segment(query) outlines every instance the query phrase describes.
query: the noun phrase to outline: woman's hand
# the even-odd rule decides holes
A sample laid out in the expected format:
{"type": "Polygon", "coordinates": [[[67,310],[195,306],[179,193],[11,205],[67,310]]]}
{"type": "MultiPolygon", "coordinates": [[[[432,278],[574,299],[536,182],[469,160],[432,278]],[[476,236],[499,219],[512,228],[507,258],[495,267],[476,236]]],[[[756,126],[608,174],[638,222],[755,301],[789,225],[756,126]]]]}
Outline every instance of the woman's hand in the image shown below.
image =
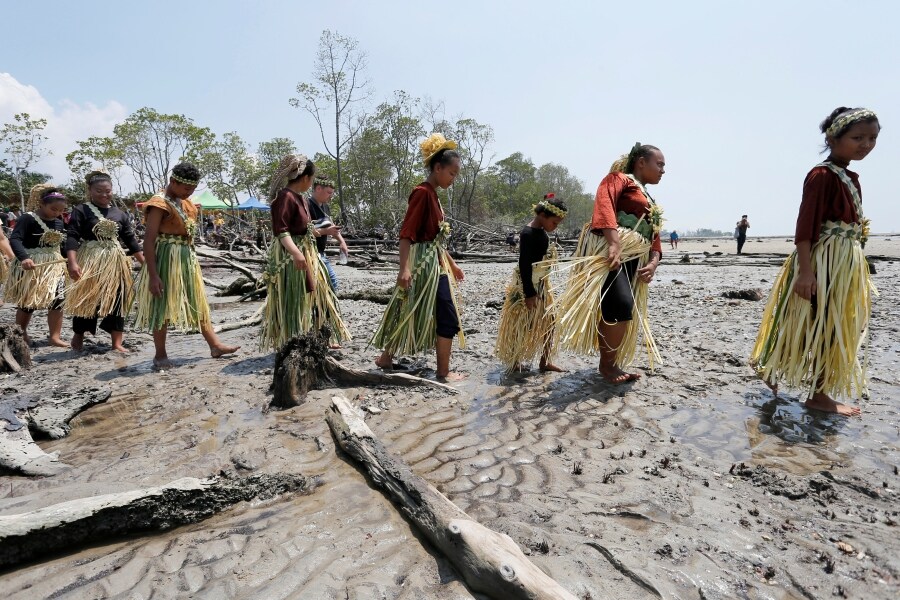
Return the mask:
{"type": "Polygon", "coordinates": [[[808,301],[811,301],[812,297],[816,295],[817,287],[815,275],[810,271],[801,270],[794,282],[793,291],[802,298],[808,301]]]}
{"type": "Polygon", "coordinates": [[[22,269],[27,271],[34,270],[35,268],[35,264],[33,260],[29,258],[22,261],[21,262],[21,267],[22,269]]]}
{"type": "Polygon", "coordinates": [[[411,282],[412,276],[410,271],[411,270],[407,269],[402,271],[398,274],[397,281],[397,286],[403,289],[409,289],[411,282]]]}
{"type": "Polygon", "coordinates": [[[80,267],[77,262],[71,261],[67,264],[67,268],[69,276],[73,281],[77,281],[81,278],[82,274],[80,267]]]}
{"type": "Polygon", "coordinates": [[[307,262],[303,253],[302,252],[298,252],[292,255],[292,259],[294,267],[298,271],[306,271],[308,267],[307,262]]]}
{"type": "Polygon", "coordinates": [[[153,275],[155,276],[151,276],[149,284],[149,290],[151,295],[158,298],[162,296],[164,289],[163,284],[161,278],[157,275],[153,275]]]}
{"type": "Polygon", "coordinates": [[[611,243],[608,247],[608,263],[610,271],[615,271],[620,267],[621,263],[621,246],[617,243],[611,243]]]}
{"type": "Polygon", "coordinates": [[[637,274],[640,280],[648,284],[651,282],[655,274],[655,272],[658,266],[658,261],[652,259],[646,266],[638,270],[637,274]]]}
{"type": "Polygon", "coordinates": [[[464,280],[464,274],[461,268],[454,263],[450,265],[452,273],[456,281],[460,282],[464,280]]]}
{"type": "Polygon", "coordinates": [[[144,253],[141,251],[134,253],[133,258],[142,266],[145,262],[144,253]]]}
{"type": "Polygon", "coordinates": [[[527,309],[531,310],[535,310],[537,305],[537,299],[536,295],[531,297],[527,297],[524,301],[527,309]]]}

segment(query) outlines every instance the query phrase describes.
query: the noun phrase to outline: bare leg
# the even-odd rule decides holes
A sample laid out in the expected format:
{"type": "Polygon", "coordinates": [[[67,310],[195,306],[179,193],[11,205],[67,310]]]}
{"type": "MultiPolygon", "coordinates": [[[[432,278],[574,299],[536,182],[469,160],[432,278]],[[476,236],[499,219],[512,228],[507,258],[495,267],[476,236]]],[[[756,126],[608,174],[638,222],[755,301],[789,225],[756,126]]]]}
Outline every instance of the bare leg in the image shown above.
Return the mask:
{"type": "Polygon", "coordinates": [[[17,308],[15,319],[16,324],[21,328],[23,332],[23,336],[26,343],[30,344],[30,338],[27,333],[27,328],[30,322],[32,315],[32,313],[27,312],[17,308]]]}
{"type": "Polygon", "coordinates": [[[605,381],[612,384],[620,384],[639,379],[640,375],[636,373],[627,373],[615,365],[618,351],[627,330],[628,322],[622,322],[610,323],[602,322],[599,328],[600,342],[600,352],[601,356],[599,370],[605,381]]]}
{"type": "Polygon", "coordinates": [[[447,380],[456,380],[463,379],[462,375],[450,372],[450,360],[452,344],[452,338],[448,338],[437,336],[436,343],[436,353],[437,367],[436,374],[438,379],[447,380]]]}
{"type": "Polygon", "coordinates": [[[71,346],[74,350],[79,351],[83,350],[84,333],[75,333],[72,338],[71,342],[71,346]]]}
{"type": "Polygon", "coordinates": [[[539,366],[539,370],[543,372],[566,372],[565,370],[553,364],[550,358],[551,349],[548,344],[544,349],[540,362],[539,366]]]}
{"type": "Polygon", "coordinates": [[[221,342],[210,324],[207,324],[201,327],[201,333],[205,339],[209,346],[211,355],[214,358],[219,358],[225,355],[235,353],[241,346],[232,346],[226,345],[221,342]]]}
{"type": "Polygon", "coordinates": [[[111,337],[112,349],[124,353],[128,353],[129,351],[123,344],[124,336],[124,332],[114,330],[110,332],[111,337]]]}
{"type": "Polygon", "coordinates": [[[385,349],[379,357],[375,362],[376,366],[382,369],[391,369],[393,365],[393,356],[385,349]]]}
{"type": "Polygon", "coordinates": [[[152,333],[155,350],[155,355],[153,361],[154,368],[158,370],[168,369],[174,366],[172,362],[168,358],[166,348],[167,329],[164,325],[162,328],[152,333]]]}
{"type": "Polygon", "coordinates": [[[61,339],[61,335],[63,320],[63,312],[60,308],[55,310],[49,310],[48,314],[49,342],[51,346],[69,348],[69,343],[61,339]]]}

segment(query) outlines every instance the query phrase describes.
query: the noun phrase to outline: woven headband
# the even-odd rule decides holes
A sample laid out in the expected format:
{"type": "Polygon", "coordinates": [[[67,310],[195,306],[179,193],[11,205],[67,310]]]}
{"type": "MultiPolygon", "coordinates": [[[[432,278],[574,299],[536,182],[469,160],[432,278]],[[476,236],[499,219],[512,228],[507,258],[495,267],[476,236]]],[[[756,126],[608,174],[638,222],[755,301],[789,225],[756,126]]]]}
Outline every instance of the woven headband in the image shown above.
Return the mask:
{"type": "Polygon", "coordinates": [[[199,184],[199,180],[195,180],[183,177],[178,176],[173,173],[170,178],[179,183],[190,186],[196,186],[199,184]]]}
{"type": "Polygon", "coordinates": [[[548,212],[558,217],[563,218],[567,215],[567,211],[564,210],[548,202],[542,200],[533,206],[534,210],[539,210],[544,212],[548,212]]]}
{"type": "Polygon", "coordinates": [[[335,183],[332,179],[326,178],[320,178],[316,177],[315,184],[317,186],[335,188],[335,183]]]}
{"type": "Polygon", "coordinates": [[[92,175],[87,181],[88,185],[92,185],[95,183],[103,181],[111,181],[111,177],[109,175],[101,173],[92,175]]]}
{"type": "Polygon", "coordinates": [[[61,193],[57,191],[48,194],[41,197],[41,201],[58,200],[56,199],[66,200],[66,197],[61,193]]]}
{"type": "Polygon", "coordinates": [[[859,108],[850,110],[840,114],[826,130],[826,135],[836,139],[841,134],[851,125],[859,121],[878,118],[875,112],[864,108],[859,108]]]}

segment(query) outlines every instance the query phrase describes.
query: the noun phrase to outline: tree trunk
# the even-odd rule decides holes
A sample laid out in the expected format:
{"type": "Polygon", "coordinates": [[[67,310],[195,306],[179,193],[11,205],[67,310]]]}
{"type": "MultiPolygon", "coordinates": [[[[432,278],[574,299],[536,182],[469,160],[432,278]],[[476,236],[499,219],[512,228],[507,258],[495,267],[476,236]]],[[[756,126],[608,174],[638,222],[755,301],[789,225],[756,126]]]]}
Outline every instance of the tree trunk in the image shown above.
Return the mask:
{"type": "Polygon", "coordinates": [[[382,489],[398,506],[400,510],[455,567],[471,590],[499,600],[517,599],[538,600],[576,600],[576,597],[532,563],[509,536],[490,530],[472,519],[424,479],[414,474],[409,466],[400,459],[392,456],[364,422],[358,411],[346,398],[336,396],[325,416],[338,445],[362,466],[374,484],[382,489]]]}
{"type": "Polygon", "coordinates": [[[22,178],[22,171],[19,169],[15,178],[16,183],[20,198],[20,207],[21,213],[19,214],[24,214],[26,210],[26,203],[23,191],[21,182],[22,178]]]}

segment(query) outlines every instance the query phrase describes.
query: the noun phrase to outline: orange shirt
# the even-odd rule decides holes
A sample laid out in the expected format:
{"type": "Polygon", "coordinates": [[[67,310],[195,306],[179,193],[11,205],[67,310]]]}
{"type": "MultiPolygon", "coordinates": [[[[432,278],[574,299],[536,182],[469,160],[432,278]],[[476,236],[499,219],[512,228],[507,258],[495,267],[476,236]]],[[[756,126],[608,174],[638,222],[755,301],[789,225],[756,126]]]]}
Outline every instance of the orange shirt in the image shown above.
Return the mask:
{"type": "MultiPolygon", "coordinates": [[[[144,206],[144,214],[146,215],[151,207],[163,210],[165,213],[159,227],[159,233],[164,234],[182,236],[187,236],[189,235],[184,223],[178,213],[166,200],[163,195],[154,195],[144,206]]],[[[189,199],[180,199],[181,209],[186,218],[194,220],[196,223],[198,216],[198,210],[189,199]]]]}
{"type": "MultiPolygon", "coordinates": [[[[614,172],[606,175],[600,184],[596,193],[594,209],[591,225],[591,229],[596,232],[601,229],[618,229],[616,214],[620,211],[636,216],[648,218],[650,213],[650,203],[639,185],[632,180],[628,175],[620,172],[614,172]]],[[[656,234],[651,243],[651,250],[658,252],[662,256],[660,236],[656,234]]]]}

